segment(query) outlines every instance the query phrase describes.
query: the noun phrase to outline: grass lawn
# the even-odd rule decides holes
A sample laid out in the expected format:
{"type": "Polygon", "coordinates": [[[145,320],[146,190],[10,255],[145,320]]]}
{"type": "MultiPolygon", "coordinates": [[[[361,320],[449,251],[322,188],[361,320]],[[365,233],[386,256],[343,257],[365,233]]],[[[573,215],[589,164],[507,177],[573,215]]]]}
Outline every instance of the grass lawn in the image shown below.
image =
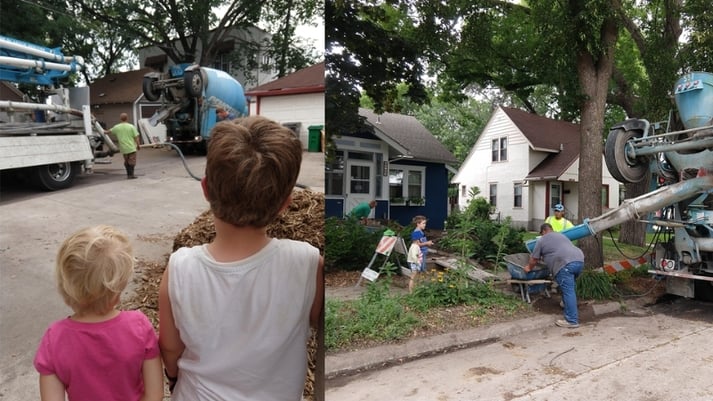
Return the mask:
{"type": "MultiPolygon", "coordinates": [[[[643,253],[653,251],[650,248],[647,252],[647,248],[643,247],[634,246],[617,242],[618,240],[618,232],[614,234],[614,242],[612,239],[608,231],[602,234],[604,259],[607,262],[640,257],[643,253]]],[[[538,236],[539,234],[535,232],[526,232],[523,236],[523,240],[527,241],[538,236]]],[[[648,245],[654,240],[655,234],[653,233],[646,233],[646,241],[648,245]]]]}

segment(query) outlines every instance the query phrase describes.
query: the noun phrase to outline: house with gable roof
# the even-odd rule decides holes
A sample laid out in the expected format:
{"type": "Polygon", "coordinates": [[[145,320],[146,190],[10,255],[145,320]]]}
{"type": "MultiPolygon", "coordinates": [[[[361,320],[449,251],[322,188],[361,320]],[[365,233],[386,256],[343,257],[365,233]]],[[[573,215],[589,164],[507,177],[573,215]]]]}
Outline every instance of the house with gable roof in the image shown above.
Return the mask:
{"type": "Polygon", "coordinates": [[[262,85],[253,88],[245,93],[249,99],[250,115],[261,115],[276,121],[292,129],[301,141],[304,148],[316,151],[320,150],[322,133],[324,126],[324,119],[325,102],[324,98],[325,82],[325,63],[321,62],[262,85]],[[318,141],[310,146],[310,141],[318,141]]]}
{"type": "MultiPolygon", "coordinates": [[[[499,107],[494,112],[466,159],[450,182],[458,186],[458,204],[461,209],[467,206],[472,188],[477,187],[480,191],[479,195],[489,200],[495,215],[501,218],[510,217],[513,225],[534,231],[552,212],[553,206],[561,202],[565,207],[565,216],[576,224],[578,213],[578,173],[580,148],[579,125],[547,118],[513,108],[499,107]]],[[[602,205],[604,209],[618,206],[620,202],[620,183],[611,176],[602,159],[602,205]]]]}
{"type": "Polygon", "coordinates": [[[325,163],[325,216],[341,217],[350,212],[353,207],[364,201],[377,200],[377,205],[372,211],[371,218],[393,220],[404,226],[409,224],[415,215],[424,215],[429,219],[428,228],[442,229],[448,214],[448,173],[456,171],[450,166],[458,163],[456,159],[415,117],[393,113],[376,114],[371,110],[360,108],[359,115],[365,118],[365,128],[357,132],[335,135],[336,156],[331,163],[325,163]]]}

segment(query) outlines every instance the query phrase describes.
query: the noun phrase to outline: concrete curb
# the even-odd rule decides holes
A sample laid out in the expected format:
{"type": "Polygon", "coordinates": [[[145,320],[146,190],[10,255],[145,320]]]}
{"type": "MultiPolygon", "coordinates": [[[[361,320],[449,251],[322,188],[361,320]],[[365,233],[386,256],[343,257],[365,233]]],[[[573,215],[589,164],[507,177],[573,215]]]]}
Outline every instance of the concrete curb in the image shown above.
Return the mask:
{"type": "MultiPolygon", "coordinates": [[[[416,338],[400,344],[389,344],[361,350],[338,353],[325,356],[325,380],[354,375],[363,372],[383,369],[438,354],[442,354],[463,349],[496,342],[521,333],[542,329],[552,326],[559,315],[541,315],[487,326],[422,338],[416,338]]],[[[642,315],[641,310],[646,300],[638,299],[624,303],[614,301],[591,305],[595,316],[599,316],[629,311],[629,315],[642,315]]]]}
{"type": "Polygon", "coordinates": [[[528,331],[542,328],[552,325],[555,319],[550,314],[531,318],[496,324],[490,326],[471,329],[423,338],[417,338],[401,344],[390,344],[362,350],[326,355],[325,360],[325,378],[329,379],[341,376],[350,376],[361,372],[381,369],[437,354],[444,353],[494,342],[513,335],[528,331]]]}

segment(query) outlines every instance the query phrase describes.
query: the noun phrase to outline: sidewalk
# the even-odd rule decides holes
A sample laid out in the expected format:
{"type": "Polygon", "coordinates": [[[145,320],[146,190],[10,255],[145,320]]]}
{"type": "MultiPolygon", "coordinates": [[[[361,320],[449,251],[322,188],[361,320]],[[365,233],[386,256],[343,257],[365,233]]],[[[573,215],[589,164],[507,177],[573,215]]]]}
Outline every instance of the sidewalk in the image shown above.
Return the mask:
{"type": "MultiPolygon", "coordinates": [[[[559,315],[541,314],[534,317],[522,319],[428,337],[415,338],[399,344],[389,344],[361,350],[325,355],[325,379],[329,380],[338,377],[350,376],[361,372],[381,369],[434,355],[495,342],[519,334],[552,326],[559,315]]],[[[624,313],[630,315],[640,315],[649,313],[643,306],[654,301],[650,297],[641,297],[628,300],[623,304],[619,302],[589,303],[580,305],[580,315],[587,315],[595,318],[616,313],[624,313]]],[[[353,287],[326,288],[325,298],[357,299],[363,288],[353,287]]]]}

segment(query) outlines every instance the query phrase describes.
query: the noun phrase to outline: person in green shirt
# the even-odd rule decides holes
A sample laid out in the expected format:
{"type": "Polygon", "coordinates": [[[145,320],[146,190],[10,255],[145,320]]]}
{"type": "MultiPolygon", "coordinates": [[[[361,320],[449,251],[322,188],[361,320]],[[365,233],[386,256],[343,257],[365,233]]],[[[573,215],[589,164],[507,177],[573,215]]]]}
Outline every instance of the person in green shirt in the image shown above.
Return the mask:
{"type": "Polygon", "coordinates": [[[554,215],[546,218],[545,223],[550,224],[553,231],[558,232],[571,228],[575,225],[564,217],[564,213],[565,209],[562,204],[556,204],[554,207],[554,215]]]}
{"type": "Polygon", "coordinates": [[[134,179],[138,178],[134,173],[137,157],[137,152],[140,148],[140,141],[139,134],[135,126],[128,122],[128,113],[121,113],[120,118],[121,122],[113,126],[110,130],[106,130],[105,133],[108,134],[113,133],[117,139],[120,151],[124,158],[124,165],[127,175],[127,179],[134,179]]]}
{"type": "Polygon", "coordinates": [[[362,202],[353,208],[349,214],[349,216],[357,219],[365,223],[373,208],[376,206],[377,202],[373,200],[369,202],[362,202]]]}

